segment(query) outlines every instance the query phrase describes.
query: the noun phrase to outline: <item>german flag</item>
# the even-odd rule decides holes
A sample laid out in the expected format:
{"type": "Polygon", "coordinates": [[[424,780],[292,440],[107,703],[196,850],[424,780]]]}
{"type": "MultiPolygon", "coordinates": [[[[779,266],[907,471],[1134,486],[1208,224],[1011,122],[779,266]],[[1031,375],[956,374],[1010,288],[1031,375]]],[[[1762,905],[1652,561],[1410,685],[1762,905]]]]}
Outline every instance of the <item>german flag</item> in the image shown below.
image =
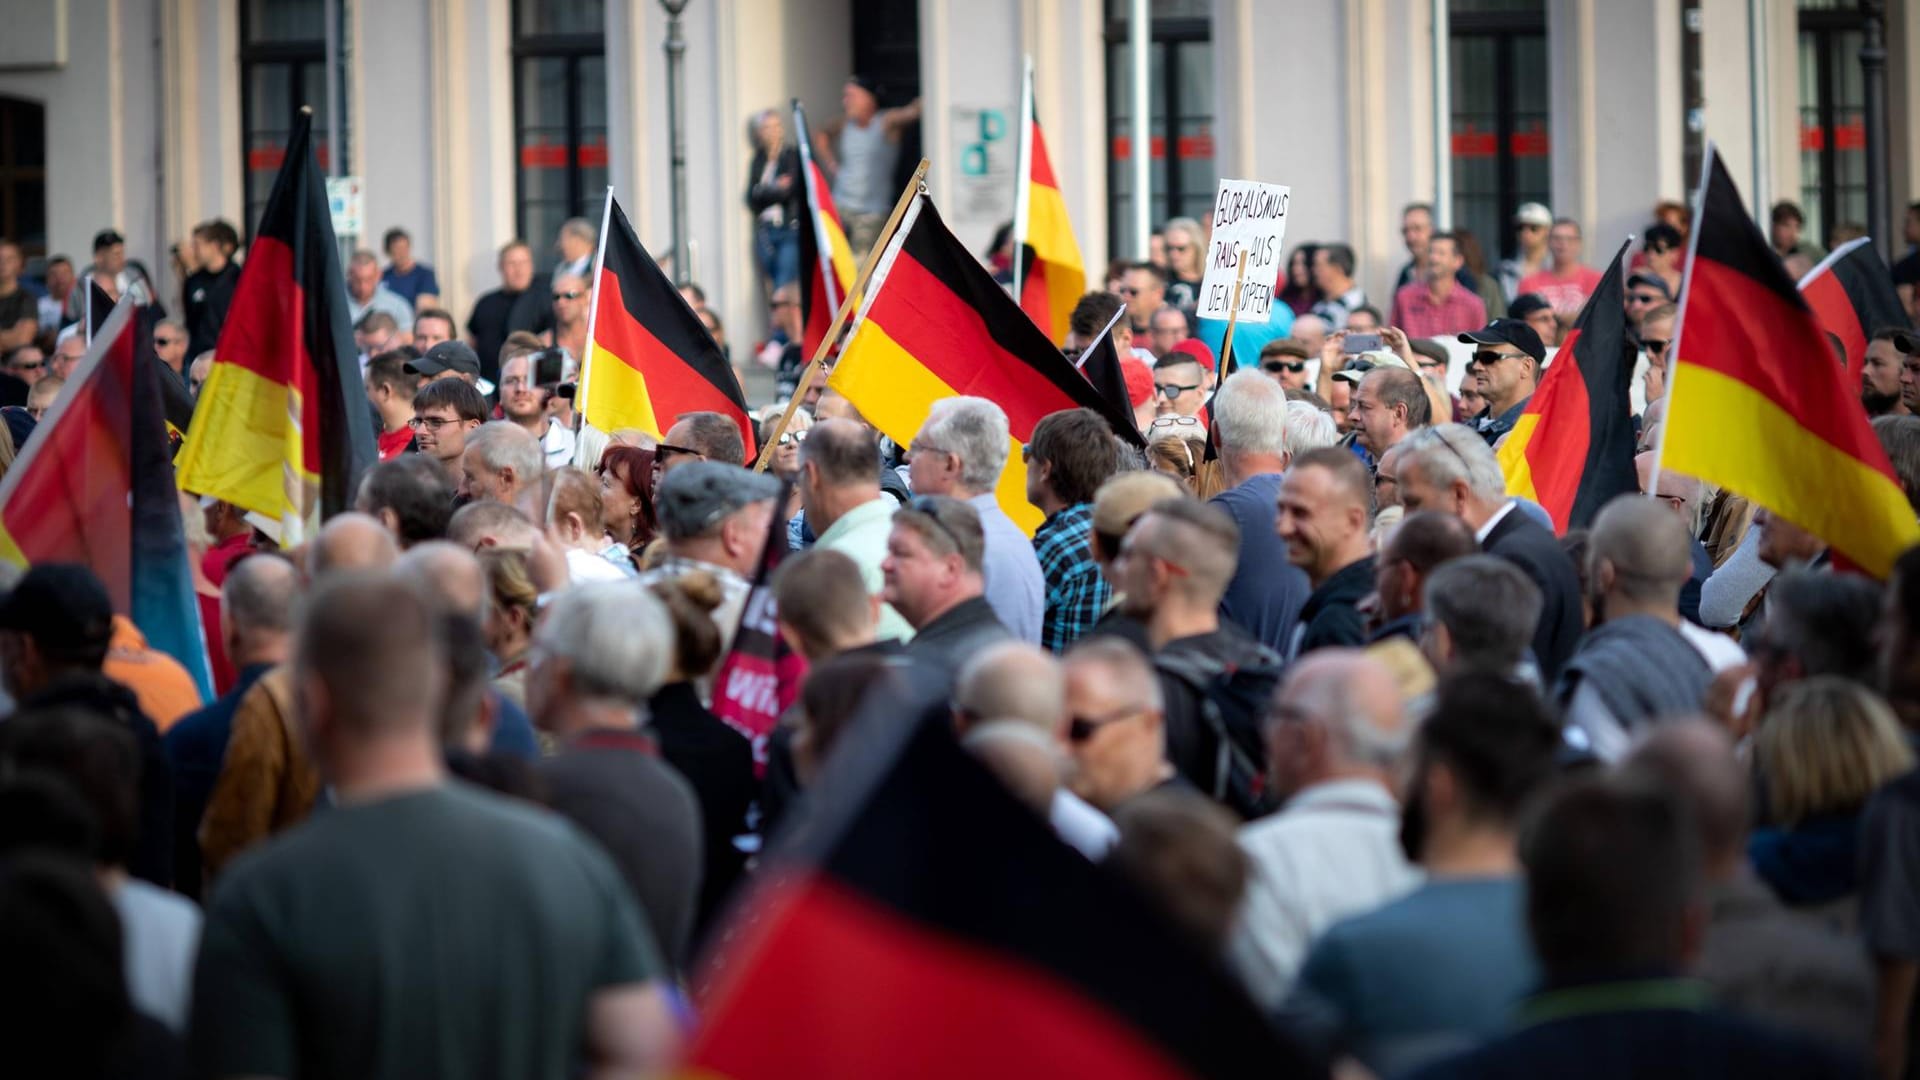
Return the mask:
{"type": "Polygon", "coordinates": [[[803,107],[796,98],[792,103],[795,130],[805,186],[807,219],[800,227],[799,263],[803,277],[801,297],[804,330],[802,345],[805,358],[812,359],[829,329],[840,304],[852,287],[857,271],[854,259],[826,179],[813,160],[803,107]]]}
{"type": "Polygon", "coordinates": [[[1020,306],[1055,345],[1063,344],[1069,329],[1069,316],[1086,288],[1084,263],[1072,229],[1035,110],[1032,66],[1029,58],[1024,76],[1022,128],[1019,145],[1020,164],[1014,220],[1013,247],[1025,272],[1019,291],[1020,306]]]}
{"type": "Polygon", "coordinates": [[[739,384],[730,364],[701,321],[643,247],[621,208],[611,197],[602,259],[595,277],[580,406],[587,422],[604,433],[634,427],[660,439],[678,416],[691,412],[715,412],[731,418],[740,428],[749,461],[754,456],[755,438],[739,384]]]}
{"type": "Polygon", "coordinates": [[[1897,556],[1920,539],[1920,526],[1858,401],[1858,383],[1837,362],[1813,314],[1750,217],[1718,154],[1710,147],[1675,340],[1660,465],[1728,489],[1810,531],[1863,570],[1885,578],[1897,556]]]}
{"type": "Polygon", "coordinates": [[[1863,236],[1838,247],[1799,283],[1799,290],[1823,330],[1838,340],[1844,352],[1846,369],[1857,376],[1862,367],[1872,333],[1884,327],[1908,328],[1909,322],[1893,286],[1890,271],[1868,238],[1863,236]]]}
{"type": "Polygon", "coordinates": [[[1324,1075],[1265,1021],[1217,961],[1175,931],[1125,880],[1073,852],[953,741],[944,701],[925,709],[870,701],[836,752],[809,819],[791,833],[737,913],[736,932],[708,966],[700,1026],[680,1075],[701,1080],[905,1076],[936,1080],[1098,1077],[1107,1080],[1324,1075]]]}
{"type": "Polygon", "coordinates": [[[141,363],[138,312],[132,303],[121,303],[98,326],[87,354],[0,483],[0,559],[22,567],[41,562],[83,563],[105,583],[116,611],[130,618],[153,646],[176,658],[193,676],[205,701],[214,697],[188,559],[156,362],[141,363]]]}
{"type": "Polygon", "coordinates": [[[1548,511],[1558,534],[1587,526],[1610,498],[1638,491],[1630,386],[1638,351],[1625,322],[1622,277],[1627,244],[1623,245],[1584,307],[1498,455],[1510,494],[1535,501],[1548,511]]]}
{"type": "Polygon", "coordinates": [[[1030,534],[1044,518],[1027,500],[1022,447],[1041,417],[1059,410],[1086,407],[1102,414],[1117,433],[1135,431],[1130,414],[1105,399],[1044,336],[971,254],[947,230],[925,194],[917,196],[884,251],[866,291],[859,319],[828,381],[874,425],[900,445],[909,444],[935,400],[956,395],[980,396],[996,402],[1008,415],[1013,447],[995,492],[1004,511],[1030,534]]]}
{"type": "Polygon", "coordinates": [[[322,175],[311,151],[311,114],[300,113],[257,229],[178,463],[182,490],[210,495],[282,523],[281,545],[295,547],[316,532],[321,519],[351,508],[360,475],[377,459],[375,441],[350,326],[345,288],[322,175]]]}

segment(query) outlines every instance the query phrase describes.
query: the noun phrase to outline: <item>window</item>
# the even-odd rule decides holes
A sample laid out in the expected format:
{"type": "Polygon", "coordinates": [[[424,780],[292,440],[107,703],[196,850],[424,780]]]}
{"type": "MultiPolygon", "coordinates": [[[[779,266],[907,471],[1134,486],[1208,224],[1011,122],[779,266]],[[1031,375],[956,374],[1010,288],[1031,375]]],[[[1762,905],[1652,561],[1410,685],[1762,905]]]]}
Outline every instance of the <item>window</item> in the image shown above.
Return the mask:
{"type": "MultiPolygon", "coordinates": [[[[1204,0],[1153,0],[1149,58],[1150,218],[1155,226],[1175,216],[1204,218],[1210,213],[1218,182],[1212,128],[1214,113],[1210,5],[1204,0]]],[[[1139,241],[1132,232],[1135,194],[1133,187],[1132,80],[1127,0],[1108,0],[1107,46],[1109,142],[1109,234],[1112,253],[1135,252],[1139,241]]]]}
{"type": "Polygon", "coordinates": [[[45,110],[41,104],[18,99],[0,97],[0,237],[17,241],[26,257],[47,254],[45,180],[45,110]]]}
{"type": "Polygon", "coordinates": [[[1512,258],[1517,243],[1510,219],[1519,205],[1532,200],[1550,205],[1551,180],[1547,52],[1544,2],[1537,0],[1454,0],[1450,9],[1450,133],[1454,228],[1470,229],[1486,249],[1512,258]]]}
{"type": "Polygon", "coordinates": [[[1865,225],[1867,218],[1867,176],[1864,81],[1859,56],[1864,40],[1863,17],[1853,3],[1842,0],[1802,0],[1799,6],[1798,64],[1801,176],[1800,204],[1806,220],[1803,235],[1821,244],[1839,224],[1865,225]]]}
{"type": "MultiPolygon", "coordinates": [[[[333,149],[328,142],[331,103],[327,100],[325,0],[243,0],[240,7],[244,190],[246,202],[244,229],[256,225],[282,162],[294,120],[303,105],[313,108],[313,137],[317,161],[322,172],[332,173],[333,149]]],[[[348,69],[346,5],[351,0],[340,0],[337,39],[340,43],[341,121],[341,163],[350,162],[350,117],[345,110],[345,80],[348,69]]]]}
{"type": "Polygon", "coordinates": [[[607,101],[604,0],[516,0],[514,7],[514,67],[517,231],[532,245],[538,267],[549,270],[556,258],[552,242],[568,218],[585,217],[598,224],[608,176],[607,101]]]}

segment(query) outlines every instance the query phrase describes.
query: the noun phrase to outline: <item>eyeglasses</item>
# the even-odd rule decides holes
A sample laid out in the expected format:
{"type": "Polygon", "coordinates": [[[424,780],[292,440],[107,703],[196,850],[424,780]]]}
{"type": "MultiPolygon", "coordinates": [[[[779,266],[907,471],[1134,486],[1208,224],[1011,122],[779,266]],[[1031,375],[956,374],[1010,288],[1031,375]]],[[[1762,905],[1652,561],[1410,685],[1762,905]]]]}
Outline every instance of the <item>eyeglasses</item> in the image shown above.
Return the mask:
{"type": "Polygon", "coordinates": [[[422,429],[436,433],[448,425],[461,422],[458,418],[447,418],[414,416],[408,420],[408,426],[412,429],[417,431],[422,429]]]}
{"type": "Polygon", "coordinates": [[[1128,707],[1121,711],[1104,717],[1088,717],[1074,716],[1070,717],[1067,732],[1068,740],[1075,744],[1081,744],[1089,741],[1105,726],[1143,715],[1143,710],[1133,707],[1128,707]]]}
{"type": "Polygon", "coordinates": [[[1121,296],[1129,298],[1137,297],[1140,294],[1141,290],[1135,287],[1127,286],[1123,286],[1118,291],[1121,296]]]}
{"type": "Polygon", "coordinates": [[[1262,370],[1271,373],[1278,373],[1283,371],[1296,374],[1306,371],[1306,361],[1266,361],[1261,364],[1262,370]]]}
{"type": "Polygon", "coordinates": [[[1185,393],[1199,390],[1202,384],[1183,385],[1175,384],[1156,384],[1155,388],[1158,393],[1169,400],[1173,400],[1185,393]]]}
{"type": "Polygon", "coordinates": [[[923,443],[917,440],[909,444],[908,451],[909,456],[921,454],[954,454],[954,451],[923,443]]]}
{"type": "Polygon", "coordinates": [[[1641,344],[1650,355],[1659,355],[1664,353],[1670,345],[1670,341],[1661,339],[1643,339],[1641,344]]]}
{"type": "Polygon", "coordinates": [[[956,552],[963,551],[963,544],[957,533],[943,521],[940,513],[941,505],[936,496],[915,496],[908,505],[909,509],[927,517],[946,538],[956,552]]]}
{"type": "Polygon", "coordinates": [[[565,300],[570,301],[579,299],[585,295],[584,292],[577,290],[553,292],[553,298],[556,300],[565,300]]]}
{"type": "Polygon", "coordinates": [[[1196,416],[1176,415],[1159,416],[1150,424],[1149,429],[1192,428],[1198,430],[1202,425],[1196,416]]]}
{"type": "Polygon", "coordinates": [[[1490,366],[1506,359],[1515,359],[1529,356],[1525,353],[1504,352],[1493,350],[1483,350],[1472,353],[1472,359],[1474,363],[1485,366],[1490,366]]]}

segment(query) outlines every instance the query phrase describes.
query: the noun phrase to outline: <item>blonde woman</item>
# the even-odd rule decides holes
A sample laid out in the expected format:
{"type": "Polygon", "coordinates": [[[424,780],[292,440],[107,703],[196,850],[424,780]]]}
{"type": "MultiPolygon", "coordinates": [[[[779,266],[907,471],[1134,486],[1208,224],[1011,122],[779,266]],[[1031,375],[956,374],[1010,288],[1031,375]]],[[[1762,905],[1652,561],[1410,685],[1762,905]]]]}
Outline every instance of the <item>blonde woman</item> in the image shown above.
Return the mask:
{"type": "Polygon", "coordinates": [[[1756,871],[1785,903],[1803,908],[1852,898],[1856,890],[1856,841],[1861,812],[1872,793],[1883,784],[1913,768],[1914,759],[1891,708],[1881,698],[1855,681],[1824,675],[1793,684],[1780,691],[1759,727],[1754,744],[1754,760],[1765,796],[1764,823],[1749,838],[1749,855],[1756,871]]]}
{"type": "Polygon", "coordinates": [[[531,576],[527,553],[509,548],[485,547],[477,553],[488,582],[488,601],[484,629],[487,648],[499,666],[491,683],[495,689],[524,709],[528,654],[539,594],[531,576]]]}
{"type": "Polygon", "coordinates": [[[1204,272],[1207,242],[1205,231],[1199,222],[1191,218],[1182,217],[1169,220],[1163,229],[1168,267],[1166,303],[1190,313],[1195,309],[1204,272]]]}

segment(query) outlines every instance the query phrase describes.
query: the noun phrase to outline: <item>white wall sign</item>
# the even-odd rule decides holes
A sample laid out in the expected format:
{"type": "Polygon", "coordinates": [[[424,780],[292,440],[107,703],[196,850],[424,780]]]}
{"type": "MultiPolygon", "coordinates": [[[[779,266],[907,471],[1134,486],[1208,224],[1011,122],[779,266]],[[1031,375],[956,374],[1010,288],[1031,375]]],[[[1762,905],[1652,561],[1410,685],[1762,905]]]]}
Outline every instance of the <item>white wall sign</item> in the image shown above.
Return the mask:
{"type": "Polygon", "coordinates": [[[360,236],[364,234],[365,213],[364,209],[365,195],[364,178],[357,176],[328,178],[326,183],[328,202],[335,237],[360,236]]]}

